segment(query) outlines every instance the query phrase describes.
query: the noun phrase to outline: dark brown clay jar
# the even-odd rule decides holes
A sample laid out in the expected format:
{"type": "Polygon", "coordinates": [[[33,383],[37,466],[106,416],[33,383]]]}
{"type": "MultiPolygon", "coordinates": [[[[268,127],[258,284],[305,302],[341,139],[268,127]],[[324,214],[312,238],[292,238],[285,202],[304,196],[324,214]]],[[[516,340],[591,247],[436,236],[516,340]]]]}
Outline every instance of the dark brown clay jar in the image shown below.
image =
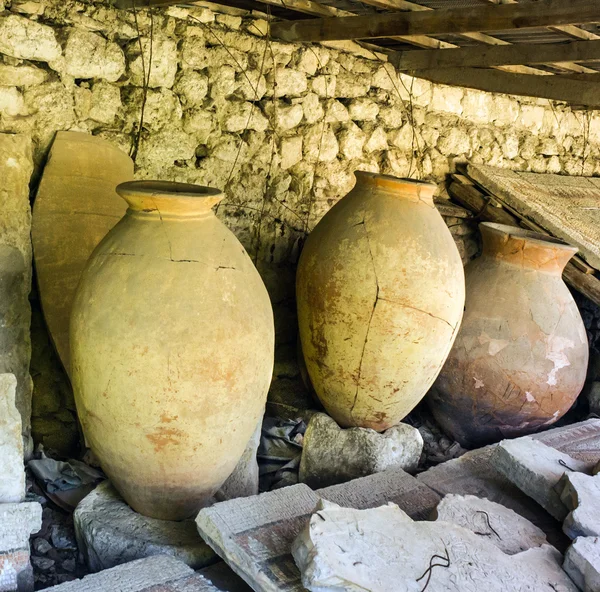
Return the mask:
{"type": "Polygon", "coordinates": [[[589,353],[586,332],[578,309],[561,276],[565,265],[578,250],[560,240],[519,228],[491,223],[482,223],[483,255],[466,267],[466,305],[462,324],[451,352],[427,399],[435,418],[447,432],[464,446],[477,446],[532,432],[556,422],[571,407],[584,385],[589,353]]]}

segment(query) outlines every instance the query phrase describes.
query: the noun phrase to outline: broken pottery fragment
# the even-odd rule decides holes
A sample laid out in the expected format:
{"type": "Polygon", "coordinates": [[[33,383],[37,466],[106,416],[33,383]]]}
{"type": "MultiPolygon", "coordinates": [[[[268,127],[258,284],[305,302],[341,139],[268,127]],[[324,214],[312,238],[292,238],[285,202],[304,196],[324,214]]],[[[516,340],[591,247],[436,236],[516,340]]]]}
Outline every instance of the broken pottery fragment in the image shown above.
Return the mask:
{"type": "Polygon", "coordinates": [[[399,468],[408,471],[414,471],[418,464],[423,447],[423,440],[418,430],[406,424],[399,424],[387,429],[383,434],[367,428],[356,428],[342,429],[327,414],[317,413],[311,418],[304,436],[302,454],[299,472],[299,479],[313,488],[325,487],[386,470],[399,468]]]}
{"type": "Polygon", "coordinates": [[[491,461],[498,470],[520,489],[536,501],[549,513],[558,520],[563,521],[567,515],[568,511],[561,499],[557,486],[564,473],[571,471],[585,471],[588,465],[529,437],[524,437],[513,440],[506,440],[502,442],[495,448],[491,461]]]}
{"type": "Polygon", "coordinates": [[[479,537],[484,537],[505,553],[513,555],[531,548],[539,547],[547,543],[546,535],[542,530],[515,512],[497,503],[471,495],[463,496],[450,494],[444,497],[432,515],[434,519],[455,524],[469,530],[479,537]]]}
{"type": "Polygon", "coordinates": [[[44,169],[34,204],[32,234],[37,277],[44,317],[53,342],[66,371],[70,376],[69,320],[76,289],[87,260],[95,248],[108,232],[125,214],[126,204],[115,192],[116,185],[133,179],[133,162],[129,156],[104,139],[81,132],[62,132],[57,133],[44,169]]]}
{"type": "Polygon", "coordinates": [[[321,502],[309,522],[292,545],[292,555],[301,572],[303,585],[312,592],[357,592],[367,590],[371,592],[420,592],[426,588],[428,592],[528,592],[547,590],[570,592],[577,589],[560,567],[561,555],[552,547],[546,545],[508,556],[492,543],[464,528],[445,522],[416,522],[393,504],[366,510],[347,509],[327,502],[321,502]]]}
{"type": "Polygon", "coordinates": [[[600,536],[600,475],[590,476],[583,473],[566,472],[559,486],[563,486],[561,500],[570,512],[564,520],[563,531],[572,539],[582,536],[587,537],[600,536]]]}
{"type": "Polygon", "coordinates": [[[563,568],[580,590],[584,592],[600,592],[600,538],[596,537],[578,537],[568,549],[565,554],[563,568]]]}
{"type": "Polygon", "coordinates": [[[580,393],[586,379],[589,351],[585,327],[573,297],[562,279],[562,271],[577,249],[553,237],[506,225],[485,222],[480,225],[483,242],[483,255],[467,265],[465,314],[454,346],[427,399],[435,418],[445,431],[464,446],[474,447],[533,432],[554,423],[568,411],[580,393]]]}
{"type": "Polygon", "coordinates": [[[451,234],[432,201],[436,186],[429,183],[358,171],[354,189],[328,211],[309,235],[299,260],[296,284],[300,341],[310,380],[327,413],[342,427],[365,427],[381,432],[399,423],[424,397],[449,352],[458,330],[464,308],[464,274],[461,258],[451,234]]]}
{"type": "Polygon", "coordinates": [[[25,496],[25,471],[23,461],[23,441],[21,433],[21,417],[15,405],[15,397],[17,381],[13,374],[0,374],[0,503],[11,502],[21,502],[25,496]]]}

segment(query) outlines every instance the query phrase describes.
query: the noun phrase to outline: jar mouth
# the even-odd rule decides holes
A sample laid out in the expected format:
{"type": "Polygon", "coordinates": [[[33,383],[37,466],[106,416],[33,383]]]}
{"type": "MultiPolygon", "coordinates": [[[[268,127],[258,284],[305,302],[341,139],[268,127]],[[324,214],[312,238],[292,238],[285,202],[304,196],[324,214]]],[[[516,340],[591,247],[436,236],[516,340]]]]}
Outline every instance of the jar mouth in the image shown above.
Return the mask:
{"type": "Polygon", "coordinates": [[[408,178],[401,178],[390,175],[363,171],[355,171],[354,174],[358,183],[373,186],[381,190],[388,191],[400,197],[410,199],[414,201],[422,201],[433,207],[433,195],[437,189],[437,185],[427,181],[408,178]]]}
{"type": "Polygon", "coordinates": [[[198,199],[199,198],[214,197],[222,195],[222,191],[218,189],[193,184],[154,180],[142,180],[140,181],[130,181],[119,184],[116,188],[116,192],[125,199],[128,196],[148,196],[170,198],[178,198],[185,197],[198,199]]]}
{"type": "Polygon", "coordinates": [[[576,253],[579,249],[571,245],[559,238],[518,227],[498,223],[488,222],[481,222],[480,227],[498,235],[503,235],[508,239],[512,237],[525,240],[532,243],[536,243],[543,246],[560,249],[572,253],[576,253]]]}

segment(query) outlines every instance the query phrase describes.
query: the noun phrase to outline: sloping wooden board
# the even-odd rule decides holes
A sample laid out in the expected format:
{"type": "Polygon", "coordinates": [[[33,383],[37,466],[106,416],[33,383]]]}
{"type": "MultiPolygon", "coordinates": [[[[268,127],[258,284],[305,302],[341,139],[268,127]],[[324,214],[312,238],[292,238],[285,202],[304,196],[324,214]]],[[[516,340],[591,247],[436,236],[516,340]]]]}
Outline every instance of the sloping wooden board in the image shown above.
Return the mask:
{"type": "Polygon", "coordinates": [[[115,192],[116,184],[133,179],[133,162],[127,155],[105,140],[81,132],[58,132],[52,146],[34,202],[32,234],[36,272],[44,316],[53,342],[66,371],[70,374],[69,321],[73,299],[83,269],[93,250],[107,233],[123,217],[127,205],[115,192]]]}
{"type": "Polygon", "coordinates": [[[581,256],[594,268],[600,269],[600,179],[584,177],[552,175],[510,171],[489,166],[469,164],[467,170],[469,176],[491,193],[502,199],[509,206],[554,235],[579,248],[581,256]]]}

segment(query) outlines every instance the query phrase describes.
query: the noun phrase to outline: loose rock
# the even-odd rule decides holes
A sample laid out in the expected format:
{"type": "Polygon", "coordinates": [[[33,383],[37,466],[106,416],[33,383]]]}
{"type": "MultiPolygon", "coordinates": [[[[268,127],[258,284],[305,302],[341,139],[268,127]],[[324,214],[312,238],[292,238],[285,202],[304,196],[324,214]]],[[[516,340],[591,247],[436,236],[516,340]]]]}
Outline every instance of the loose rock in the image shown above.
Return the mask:
{"type": "Polygon", "coordinates": [[[0,52],[15,58],[28,59],[49,62],[56,60],[61,56],[61,49],[56,39],[53,29],[48,26],[26,18],[14,15],[0,17],[0,52]]]}
{"type": "Polygon", "coordinates": [[[590,476],[583,473],[567,472],[559,486],[564,486],[560,498],[563,503],[570,512],[566,517],[563,524],[563,531],[572,539],[582,536],[587,537],[600,536],[600,474],[590,476]]]}
{"type": "Polygon", "coordinates": [[[23,441],[21,433],[21,417],[15,405],[15,397],[17,381],[13,374],[0,374],[0,499],[0,503],[11,502],[21,502],[25,496],[25,475],[23,461],[23,441]]]}
{"type": "Polygon", "coordinates": [[[580,537],[568,548],[564,559],[563,568],[580,590],[584,592],[598,592],[600,589],[600,538],[596,537],[580,537]]]}

